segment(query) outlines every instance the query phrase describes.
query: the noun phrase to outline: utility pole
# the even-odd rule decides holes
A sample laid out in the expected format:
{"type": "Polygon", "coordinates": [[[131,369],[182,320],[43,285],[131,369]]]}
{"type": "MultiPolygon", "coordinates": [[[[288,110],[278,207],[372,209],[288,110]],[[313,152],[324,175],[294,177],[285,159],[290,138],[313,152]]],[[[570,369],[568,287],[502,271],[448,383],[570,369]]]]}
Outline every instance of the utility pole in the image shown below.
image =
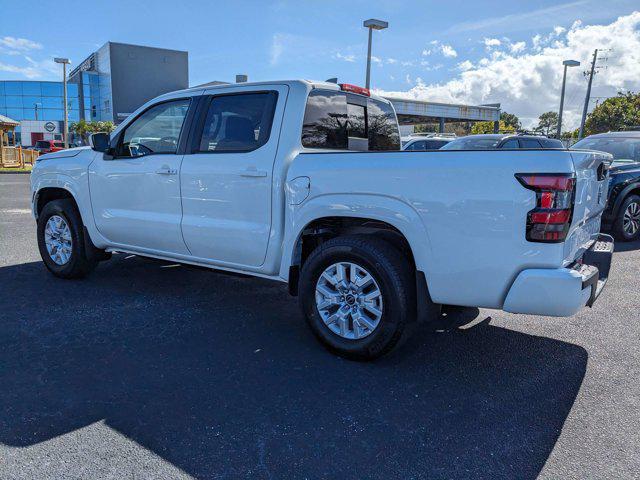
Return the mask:
{"type": "Polygon", "coordinates": [[[590,71],[587,76],[589,76],[587,89],[583,111],[580,127],[579,131],[578,140],[582,139],[583,136],[585,123],[590,100],[591,88],[597,60],[598,49],[595,49],[592,62],[590,71]]]}

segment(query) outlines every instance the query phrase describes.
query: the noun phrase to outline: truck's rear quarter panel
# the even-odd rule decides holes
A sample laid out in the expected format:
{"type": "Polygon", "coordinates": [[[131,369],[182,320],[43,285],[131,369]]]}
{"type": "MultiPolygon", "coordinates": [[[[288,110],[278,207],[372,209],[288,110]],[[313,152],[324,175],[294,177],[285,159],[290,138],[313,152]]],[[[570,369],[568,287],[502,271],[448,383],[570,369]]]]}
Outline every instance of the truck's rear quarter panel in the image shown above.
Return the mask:
{"type": "MultiPolygon", "coordinates": [[[[589,241],[576,216],[570,237],[571,245],[528,242],[525,237],[527,213],[535,207],[535,193],[524,188],[515,178],[515,173],[574,173],[574,163],[568,151],[474,151],[343,153],[302,153],[295,159],[288,175],[289,180],[298,176],[309,176],[311,188],[309,198],[300,205],[289,207],[290,221],[301,228],[295,218],[304,215],[305,205],[323,201],[331,215],[359,216],[358,207],[345,208],[349,203],[345,196],[354,195],[365,196],[375,206],[377,197],[391,197],[401,202],[417,213],[416,220],[408,224],[389,214],[386,220],[408,236],[425,238],[428,251],[415,256],[418,269],[425,272],[433,300],[437,303],[501,308],[509,288],[520,271],[529,268],[557,268],[565,266],[570,257],[589,241]]],[[[594,188],[586,186],[576,197],[576,211],[581,219],[594,188]]],[[[585,171],[578,175],[590,175],[585,171]]]]}

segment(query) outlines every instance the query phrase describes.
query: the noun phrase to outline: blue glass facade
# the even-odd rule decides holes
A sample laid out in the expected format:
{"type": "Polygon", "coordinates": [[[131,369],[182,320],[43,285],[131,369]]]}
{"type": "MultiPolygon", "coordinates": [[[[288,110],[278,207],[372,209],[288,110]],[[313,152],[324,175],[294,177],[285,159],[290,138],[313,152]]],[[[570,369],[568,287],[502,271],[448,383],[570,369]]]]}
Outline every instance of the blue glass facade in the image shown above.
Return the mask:
{"type": "MultiPolygon", "coordinates": [[[[64,121],[64,113],[63,86],[62,82],[33,81],[0,81],[0,114],[7,116],[17,121],[29,120],[64,121]]],[[[73,83],[67,83],[68,115],[69,123],[80,120],[79,96],[78,85],[73,83]]]]}
{"type": "Polygon", "coordinates": [[[113,121],[112,105],[111,82],[110,75],[97,73],[97,72],[84,71],[79,73],[75,79],[82,77],[82,87],[81,98],[82,96],[84,119],[87,121],[113,121]]]}

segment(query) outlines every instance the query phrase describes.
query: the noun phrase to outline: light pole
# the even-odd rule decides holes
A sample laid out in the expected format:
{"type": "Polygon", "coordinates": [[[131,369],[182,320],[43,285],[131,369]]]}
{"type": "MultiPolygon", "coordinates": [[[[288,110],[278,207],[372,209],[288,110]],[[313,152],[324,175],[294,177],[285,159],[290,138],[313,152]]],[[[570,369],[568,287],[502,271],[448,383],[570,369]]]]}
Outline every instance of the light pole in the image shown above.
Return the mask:
{"type": "Polygon", "coordinates": [[[559,140],[561,135],[562,121],[563,111],[565,91],[567,70],[568,67],[575,67],[580,66],[580,62],[573,60],[563,60],[564,69],[563,80],[562,84],[561,97],[557,130],[557,137],[559,140]]]}
{"type": "Polygon", "coordinates": [[[366,79],[366,83],[365,88],[370,89],[370,77],[371,61],[372,39],[372,30],[380,30],[388,28],[388,22],[380,20],[374,19],[369,19],[363,22],[363,26],[369,29],[368,36],[368,45],[367,62],[366,79]]]}
{"type": "Polygon", "coordinates": [[[68,148],[68,117],[67,94],[67,82],[66,67],[70,62],[69,58],[55,58],[53,62],[58,63],[63,65],[63,90],[64,112],[64,130],[63,134],[64,138],[64,144],[65,148],[68,148]]]}

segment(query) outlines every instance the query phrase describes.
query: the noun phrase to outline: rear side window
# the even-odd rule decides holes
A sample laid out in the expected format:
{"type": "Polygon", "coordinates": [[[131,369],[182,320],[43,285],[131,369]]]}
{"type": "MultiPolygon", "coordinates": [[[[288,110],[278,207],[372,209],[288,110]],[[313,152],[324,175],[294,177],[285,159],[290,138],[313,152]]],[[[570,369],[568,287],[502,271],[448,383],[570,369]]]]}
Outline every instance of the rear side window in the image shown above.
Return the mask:
{"type": "Polygon", "coordinates": [[[425,142],[425,148],[428,150],[436,150],[449,143],[448,141],[444,140],[429,140],[425,142]]]}
{"type": "Polygon", "coordinates": [[[268,142],[277,98],[277,92],[261,92],[213,97],[209,106],[199,145],[199,152],[246,152],[254,150],[268,142]]]}
{"type": "Polygon", "coordinates": [[[547,138],[544,138],[539,141],[542,143],[543,148],[552,149],[565,149],[564,145],[560,140],[547,138]]]}
{"type": "Polygon", "coordinates": [[[400,137],[399,130],[395,113],[390,104],[373,99],[369,99],[367,106],[368,130],[369,150],[400,150],[400,137]]]}
{"type": "Polygon", "coordinates": [[[426,148],[425,143],[427,142],[423,141],[415,141],[406,148],[406,150],[411,151],[416,151],[425,150],[426,148]]]}
{"type": "Polygon", "coordinates": [[[542,148],[538,140],[532,139],[526,139],[523,138],[519,139],[521,147],[521,148],[526,149],[538,149],[542,148]]]}
{"type": "Polygon", "coordinates": [[[302,145],[307,148],[314,148],[348,150],[400,150],[400,137],[395,114],[390,104],[373,99],[342,92],[315,89],[310,92],[306,107],[302,132],[302,145]]]}
{"type": "Polygon", "coordinates": [[[519,148],[519,144],[517,139],[510,139],[505,142],[504,142],[500,148],[505,149],[517,149],[519,148]]]}
{"type": "Polygon", "coordinates": [[[311,90],[307,102],[303,124],[302,137],[302,145],[307,148],[340,149],[347,149],[348,144],[347,125],[348,116],[346,94],[338,92],[319,90],[311,90]]]}

